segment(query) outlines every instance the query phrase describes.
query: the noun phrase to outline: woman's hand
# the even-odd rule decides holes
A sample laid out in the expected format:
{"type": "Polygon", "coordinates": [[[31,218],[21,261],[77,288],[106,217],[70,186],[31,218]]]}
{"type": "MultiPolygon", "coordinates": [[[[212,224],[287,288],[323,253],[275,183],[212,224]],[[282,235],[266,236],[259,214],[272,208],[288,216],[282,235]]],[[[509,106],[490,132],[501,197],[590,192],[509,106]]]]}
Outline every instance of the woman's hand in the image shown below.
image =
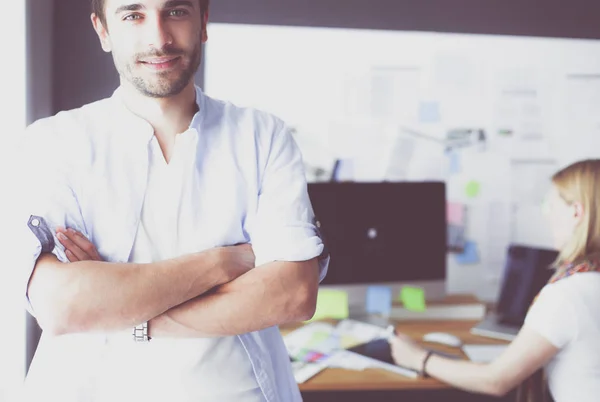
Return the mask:
{"type": "Polygon", "coordinates": [[[390,342],[393,360],[397,365],[411,369],[420,372],[422,369],[422,365],[427,353],[425,349],[420,346],[409,337],[403,334],[398,334],[390,338],[390,342]]]}

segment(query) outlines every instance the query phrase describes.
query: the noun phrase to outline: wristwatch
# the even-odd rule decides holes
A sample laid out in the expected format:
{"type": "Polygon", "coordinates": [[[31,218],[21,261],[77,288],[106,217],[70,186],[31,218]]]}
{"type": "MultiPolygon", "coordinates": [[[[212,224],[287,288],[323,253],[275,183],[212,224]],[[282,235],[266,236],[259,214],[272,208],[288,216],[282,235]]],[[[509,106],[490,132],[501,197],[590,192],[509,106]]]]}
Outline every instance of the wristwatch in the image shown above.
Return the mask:
{"type": "Polygon", "coordinates": [[[149,342],[151,338],[149,337],[148,332],[148,322],[144,322],[144,323],[133,328],[133,333],[132,331],[133,339],[136,342],[149,342]]]}

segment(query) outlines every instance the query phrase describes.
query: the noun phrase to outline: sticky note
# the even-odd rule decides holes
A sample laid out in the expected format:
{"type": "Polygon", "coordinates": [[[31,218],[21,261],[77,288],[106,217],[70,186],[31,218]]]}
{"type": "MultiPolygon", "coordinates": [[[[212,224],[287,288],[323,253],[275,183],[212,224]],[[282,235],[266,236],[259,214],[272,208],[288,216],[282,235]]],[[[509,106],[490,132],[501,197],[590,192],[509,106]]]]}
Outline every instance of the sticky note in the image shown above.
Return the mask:
{"type": "Polygon", "coordinates": [[[458,226],[464,226],[464,210],[465,208],[463,204],[455,203],[447,203],[447,223],[458,226]]]}
{"type": "Polygon", "coordinates": [[[439,102],[431,101],[426,102],[421,102],[419,105],[419,121],[422,123],[437,123],[441,121],[440,105],[439,102]]]}
{"type": "Polygon", "coordinates": [[[460,154],[456,151],[450,151],[448,155],[449,159],[449,172],[451,175],[458,174],[461,172],[461,161],[460,154]]]}
{"type": "Polygon", "coordinates": [[[426,311],[425,294],[423,288],[408,287],[406,286],[401,289],[400,300],[403,304],[406,309],[412,311],[421,312],[426,311]]]}
{"type": "Polygon", "coordinates": [[[476,243],[472,241],[467,241],[464,247],[464,251],[460,254],[456,254],[455,258],[458,264],[464,265],[475,264],[479,262],[479,254],[478,247],[476,243]]]}
{"type": "Polygon", "coordinates": [[[378,314],[389,315],[391,310],[392,300],[392,292],[391,288],[382,286],[371,286],[367,288],[366,303],[366,309],[367,313],[372,314],[378,314]]]}
{"type": "Polygon", "coordinates": [[[349,314],[348,299],[348,294],[343,291],[328,290],[322,289],[318,291],[316,311],[314,316],[310,321],[318,320],[327,318],[340,320],[348,318],[349,314]]]}
{"type": "Polygon", "coordinates": [[[504,128],[505,129],[499,129],[498,132],[499,135],[505,137],[511,137],[513,134],[513,130],[504,128]]]}
{"type": "Polygon", "coordinates": [[[466,186],[466,195],[470,198],[475,198],[479,195],[481,188],[481,186],[479,182],[475,181],[470,181],[466,186]]]}

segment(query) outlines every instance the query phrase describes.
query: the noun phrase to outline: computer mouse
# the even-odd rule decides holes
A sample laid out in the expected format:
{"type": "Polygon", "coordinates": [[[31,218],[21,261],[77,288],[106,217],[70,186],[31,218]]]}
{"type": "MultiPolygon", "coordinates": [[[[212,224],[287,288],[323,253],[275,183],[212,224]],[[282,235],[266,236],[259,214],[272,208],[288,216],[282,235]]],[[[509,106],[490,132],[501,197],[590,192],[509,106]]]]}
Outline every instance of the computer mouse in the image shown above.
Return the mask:
{"type": "Polygon", "coordinates": [[[428,333],[423,336],[423,341],[427,342],[436,343],[452,347],[462,347],[462,341],[456,336],[448,333],[438,332],[431,332],[433,333],[428,333]]]}

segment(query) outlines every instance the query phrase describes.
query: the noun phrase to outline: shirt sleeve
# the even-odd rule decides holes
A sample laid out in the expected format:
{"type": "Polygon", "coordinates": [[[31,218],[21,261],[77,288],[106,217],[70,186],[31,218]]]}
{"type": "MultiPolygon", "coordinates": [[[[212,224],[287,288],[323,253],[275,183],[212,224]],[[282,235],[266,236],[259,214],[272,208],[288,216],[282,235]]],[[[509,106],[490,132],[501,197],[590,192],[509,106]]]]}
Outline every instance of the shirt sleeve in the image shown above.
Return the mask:
{"type": "Polygon", "coordinates": [[[7,228],[11,234],[11,241],[8,257],[10,264],[18,273],[18,286],[24,290],[26,308],[31,314],[35,315],[27,293],[28,285],[37,260],[42,253],[52,253],[62,262],[68,262],[62,245],[58,242],[55,231],[58,226],[76,229],[87,236],[77,201],[69,182],[69,159],[66,151],[57,147],[57,142],[49,130],[43,129],[39,123],[33,123],[15,143],[12,166],[18,174],[11,175],[7,183],[10,207],[5,209],[7,228]]]}
{"type": "Polygon", "coordinates": [[[320,266],[320,280],[324,279],[329,263],[329,257],[319,231],[316,226],[316,221],[308,193],[303,161],[299,150],[289,130],[284,127],[274,135],[270,148],[259,191],[256,216],[250,236],[256,257],[257,265],[275,261],[306,261],[318,257],[320,266]]]}
{"type": "Polygon", "coordinates": [[[556,347],[560,349],[564,348],[575,336],[577,331],[577,323],[574,308],[564,293],[561,282],[546,285],[533,305],[527,315],[524,325],[540,334],[556,347]]]}

